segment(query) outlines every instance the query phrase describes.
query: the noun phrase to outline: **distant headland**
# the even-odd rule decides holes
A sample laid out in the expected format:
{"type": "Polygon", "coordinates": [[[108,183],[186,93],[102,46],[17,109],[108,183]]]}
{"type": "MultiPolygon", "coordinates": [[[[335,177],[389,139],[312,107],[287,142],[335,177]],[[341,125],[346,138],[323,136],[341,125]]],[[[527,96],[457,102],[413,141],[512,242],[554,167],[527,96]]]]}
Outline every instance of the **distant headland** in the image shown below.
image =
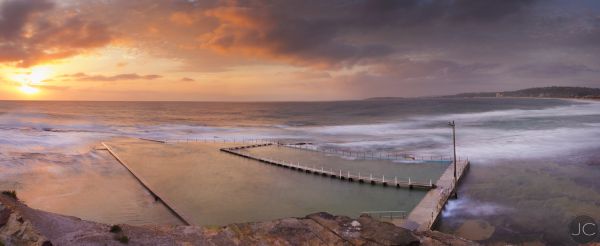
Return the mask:
{"type": "Polygon", "coordinates": [[[545,98],[570,98],[593,99],[600,99],[600,88],[574,87],[565,87],[554,86],[550,87],[539,87],[513,91],[491,92],[465,93],[458,94],[454,95],[444,96],[443,97],[514,97],[522,97],[545,98]]]}
{"type": "MultiPolygon", "coordinates": [[[[535,98],[563,98],[586,99],[600,99],[600,88],[576,87],[567,87],[554,86],[550,87],[540,87],[511,91],[489,92],[483,92],[463,93],[452,95],[438,96],[434,98],[482,98],[480,97],[489,98],[514,97],[535,98]]],[[[365,99],[368,100],[383,100],[404,99],[401,97],[376,97],[365,99]]]]}

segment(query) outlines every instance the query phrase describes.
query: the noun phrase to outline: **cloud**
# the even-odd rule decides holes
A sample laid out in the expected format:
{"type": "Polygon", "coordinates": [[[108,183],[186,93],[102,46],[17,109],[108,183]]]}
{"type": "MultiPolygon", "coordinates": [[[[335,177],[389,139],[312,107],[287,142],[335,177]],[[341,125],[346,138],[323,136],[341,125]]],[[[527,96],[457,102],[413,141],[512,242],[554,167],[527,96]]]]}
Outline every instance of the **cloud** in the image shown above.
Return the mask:
{"type": "Polygon", "coordinates": [[[222,52],[239,52],[246,55],[278,60],[304,66],[320,67],[327,68],[338,65],[350,66],[364,59],[386,56],[392,52],[392,47],[382,44],[353,44],[340,39],[336,39],[337,24],[331,24],[318,19],[313,20],[301,18],[296,18],[277,12],[277,9],[270,9],[268,4],[250,7],[236,6],[219,7],[206,12],[208,15],[217,19],[220,23],[218,27],[200,37],[203,47],[209,48],[222,52]]]}
{"type": "MultiPolygon", "coordinates": [[[[518,89],[531,86],[564,85],[600,86],[595,70],[600,69],[600,57],[592,54],[600,53],[600,4],[594,1],[474,0],[433,1],[429,0],[358,0],[348,1],[332,0],[280,1],[252,0],[214,0],[198,1],[178,0],[158,1],[148,0],[126,1],[112,0],[94,1],[72,0],[54,4],[48,0],[4,0],[2,16],[15,16],[20,18],[0,19],[0,61],[10,62],[24,66],[80,54],[109,43],[142,53],[144,57],[166,59],[182,66],[169,71],[222,81],[259,84],[254,78],[258,78],[265,83],[284,80],[291,83],[277,83],[277,90],[291,89],[293,83],[322,84],[323,90],[357,92],[359,96],[439,94],[478,90],[499,90],[518,89]]],[[[83,80],[111,81],[116,76],[87,75],[83,80]]],[[[132,80],[144,75],[131,74],[119,79],[132,80]]],[[[190,81],[175,74],[172,81],[190,81]]]]}
{"type": "Polygon", "coordinates": [[[111,35],[106,26],[96,21],[88,21],[75,12],[62,12],[56,8],[55,4],[48,0],[7,0],[0,3],[0,63],[8,63],[26,67],[53,60],[61,59],[83,53],[91,49],[104,46],[111,41],[111,35]]]}
{"type": "Polygon", "coordinates": [[[191,78],[185,77],[183,78],[181,78],[180,81],[185,82],[194,82],[195,80],[191,78]]]}
{"type": "Polygon", "coordinates": [[[455,78],[466,78],[491,73],[498,69],[499,64],[483,63],[476,63],[464,64],[458,61],[446,60],[423,60],[401,59],[396,59],[394,60],[389,60],[376,66],[372,66],[370,70],[371,73],[387,76],[391,75],[395,75],[404,79],[411,79],[434,78],[438,79],[455,78]]]}
{"type": "Polygon", "coordinates": [[[514,67],[510,70],[511,73],[518,76],[527,77],[550,78],[568,78],[576,76],[588,74],[591,75],[600,75],[600,69],[591,68],[585,65],[577,64],[549,63],[536,63],[532,64],[527,64],[514,67]]]}
{"type": "Polygon", "coordinates": [[[53,8],[54,4],[46,0],[24,0],[22,1],[12,0],[2,2],[0,6],[0,36],[4,39],[11,39],[18,38],[22,33],[26,25],[30,20],[31,17],[37,13],[45,11],[53,8]]]}
{"type": "Polygon", "coordinates": [[[194,16],[184,12],[175,12],[170,15],[169,20],[173,23],[177,25],[184,26],[189,26],[193,25],[196,21],[194,16]]]}
{"type": "Polygon", "coordinates": [[[304,80],[314,80],[327,79],[331,79],[332,77],[329,72],[320,71],[302,70],[304,71],[299,71],[291,73],[291,77],[295,79],[304,80]]]}
{"type": "Polygon", "coordinates": [[[451,60],[464,60],[468,62],[494,63],[505,62],[510,59],[532,58],[529,53],[568,46],[572,47],[578,42],[585,42],[588,47],[594,44],[594,33],[598,33],[597,14],[587,17],[576,11],[587,11],[591,9],[564,1],[551,2],[528,0],[493,0],[484,2],[476,0],[437,1],[419,0],[392,1],[388,0],[324,1],[264,1],[260,0],[228,1],[186,1],[182,0],[162,1],[139,0],[135,1],[109,1],[85,2],[91,6],[85,14],[100,19],[106,11],[111,13],[111,25],[132,45],[153,55],[182,60],[186,71],[194,70],[222,72],[236,67],[257,64],[289,64],[296,66],[333,70],[386,62],[390,58],[411,58],[417,55],[435,56],[426,59],[451,60]],[[585,28],[576,23],[590,24],[585,28]]]}
{"type": "Polygon", "coordinates": [[[83,73],[78,73],[74,74],[69,74],[60,76],[63,80],[74,81],[95,81],[100,82],[113,81],[136,80],[153,80],[163,78],[163,76],[159,75],[152,74],[148,75],[140,75],[135,73],[119,74],[110,76],[100,75],[90,75],[83,73]]]}
{"type": "Polygon", "coordinates": [[[376,0],[366,1],[304,1],[300,3],[291,1],[230,1],[226,4],[217,6],[206,11],[206,15],[217,20],[218,24],[212,31],[201,36],[200,40],[203,46],[224,53],[234,53],[286,62],[295,65],[324,68],[349,67],[359,64],[378,62],[378,60],[398,53],[397,45],[402,43],[404,38],[395,40],[392,36],[401,35],[409,37],[420,31],[431,31],[439,26],[478,26],[499,21],[509,16],[517,15],[535,1],[483,1],[471,0],[447,1],[419,1],[415,0],[399,1],[376,0]]]}
{"type": "Polygon", "coordinates": [[[64,86],[48,85],[35,85],[32,87],[40,88],[44,90],[62,91],[68,90],[72,88],[68,86],[64,86]]]}
{"type": "Polygon", "coordinates": [[[344,88],[347,97],[359,99],[376,96],[402,96],[411,97],[417,95],[424,95],[428,96],[450,94],[468,91],[490,90],[491,85],[502,85],[501,81],[506,80],[505,68],[499,64],[487,63],[468,63],[452,60],[436,60],[390,59],[385,62],[371,66],[367,69],[334,77],[330,80],[340,88],[344,88]]]}
{"type": "Polygon", "coordinates": [[[460,0],[458,1],[452,1],[446,9],[446,15],[450,17],[450,19],[460,21],[495,21],[517,13],[524,8],[531,6],[536,0],[493,0],[489,1],[469,0],[460,0]]]}

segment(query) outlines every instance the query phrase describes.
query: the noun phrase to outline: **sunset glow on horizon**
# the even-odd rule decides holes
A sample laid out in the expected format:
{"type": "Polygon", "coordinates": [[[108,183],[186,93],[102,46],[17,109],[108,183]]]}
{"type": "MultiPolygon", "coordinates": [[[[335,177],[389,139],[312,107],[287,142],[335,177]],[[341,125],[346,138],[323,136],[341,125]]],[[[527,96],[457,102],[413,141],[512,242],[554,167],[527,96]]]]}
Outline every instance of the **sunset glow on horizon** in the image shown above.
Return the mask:
{"type": "Polygon", "coordinates": [[[21,86],[17,88],[23,93],[27,95],[33,95],[39,93],[39,89],[28,85],[21,85],[21,86]]]}
{"type": "Polygon", "coordinates": [[[16,87],[16,91],[18,91],[28,97],[29,100],[32,96],[37,94],[41,91],[39,87],[44,86],[44,81],[51,78],[53,72],[51,68],[43,66],[39,66],[37,67],[29,68],[19,72],[13,72],[13,75],[8,76],[8,80],[16,87]]]}
{"type": "Polygon", "coordinates": [[[0,18],[0,99],[55,100],[159,100],[238,101],[341,100],[388,96],[413,97],[467,92],[509,90],[540,86],[600,86],[600,58],[589,55],[599,51],[600,3],[592,1],[573,3],[569,1],[495,1],[492,7],[465,0],[444,2],[418,1],[314,1],[225,1],[175,0],[106,1],[0,0],[0,16],[19,8],[8,17],[0,18]]]}

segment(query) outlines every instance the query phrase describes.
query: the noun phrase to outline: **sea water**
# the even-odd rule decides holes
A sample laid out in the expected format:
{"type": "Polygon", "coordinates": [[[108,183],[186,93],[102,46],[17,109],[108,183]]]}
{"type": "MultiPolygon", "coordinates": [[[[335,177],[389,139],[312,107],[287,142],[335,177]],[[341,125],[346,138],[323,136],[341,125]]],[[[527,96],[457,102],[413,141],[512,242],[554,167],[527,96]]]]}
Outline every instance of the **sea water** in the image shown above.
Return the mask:
{"type": "Polygon", "coordinates": [[[598,161],[600,150],[600,109],[599,102],[547,99],[490,98],[486,99],[451,99],[424,98],[374,101],[254,103],[180,102],[24,102],[0,101],[0,189],[17,189],[20,198],[33,207],[109,223],[177,223],[175,219],[142,188],[104,150],[95,150],[99,143],[123,136],[162,139],[210,138],[268,138],[313,143],[321,148],[358,152],[409,153],[418,156],[448,156],[452,154],[451,130],[446,121],[456,120],[458,155],[471,160],[471,168],[459,189],[459,199],[449,202],[438,229],[452,233],[463,233],[474,224],[484,225],[481,233],[472,236],[489,243],[499,241],[516,243],[534,241],[549,243],[564,243],[569,241],[567,225],[574,216],[584,214],[600,219],[600,165],[598,161]]]}

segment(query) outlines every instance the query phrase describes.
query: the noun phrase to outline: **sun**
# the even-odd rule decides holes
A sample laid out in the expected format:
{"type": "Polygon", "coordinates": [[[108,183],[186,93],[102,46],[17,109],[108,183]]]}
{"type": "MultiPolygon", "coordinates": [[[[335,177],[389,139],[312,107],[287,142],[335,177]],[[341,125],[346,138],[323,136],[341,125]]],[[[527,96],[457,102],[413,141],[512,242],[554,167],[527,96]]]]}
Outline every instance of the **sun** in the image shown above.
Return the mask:
{"type": "Polygon", "coordinates": [[[20,91],[24,94],[30,95],[34,95],[41,91],[40,90],[40,89],[33,87],[32,87],[28,85],[23,85],[19,86],[19,91],[20,91]]]}
{"type": "Polygon", "coordinates": [[[20,85],[22,86],[18,87],[19,91],[27,95],[33,95],[39,93],[40,90],[37,88],[27,85],[20,85]]]}
{"type": "Polygon", "coordinates": [[[14,74],[11,79],[17,83],[18,83],[18,88],[17,86],[18,91],[26,95],[34,95],[40,93],[40,86],[43,85],[44,81],[50,77],[52,73],[51,69],[47,67],[34,67],[28,71],[14,74]]]}

